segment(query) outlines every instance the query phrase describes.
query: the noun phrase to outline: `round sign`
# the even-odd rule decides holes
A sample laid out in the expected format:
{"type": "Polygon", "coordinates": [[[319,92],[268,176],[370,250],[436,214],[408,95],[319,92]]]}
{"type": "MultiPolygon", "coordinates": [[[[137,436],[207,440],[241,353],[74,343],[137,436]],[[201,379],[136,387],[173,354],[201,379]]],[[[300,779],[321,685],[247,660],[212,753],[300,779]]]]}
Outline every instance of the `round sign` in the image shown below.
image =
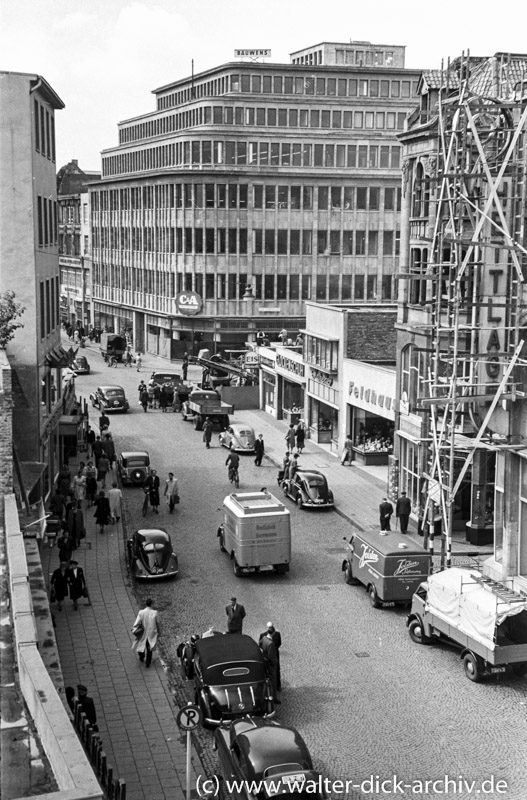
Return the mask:
{"type": "Polygon", "coordinates": [[[176,304],[177,312],[184,315],[195,315],[201,311],[203,304],[202,297],[197,293],[193,291],[189,291],[185,292],[181,292],[176,295],[176,304]]]}
{"type": "Polygon", "coordinates": [[[198,727],[202,720],[202,716],[201,711],[198,706],[190,704],[179,710],[176,720],[179,728],[188,731],[194,730],[198,727]]]}

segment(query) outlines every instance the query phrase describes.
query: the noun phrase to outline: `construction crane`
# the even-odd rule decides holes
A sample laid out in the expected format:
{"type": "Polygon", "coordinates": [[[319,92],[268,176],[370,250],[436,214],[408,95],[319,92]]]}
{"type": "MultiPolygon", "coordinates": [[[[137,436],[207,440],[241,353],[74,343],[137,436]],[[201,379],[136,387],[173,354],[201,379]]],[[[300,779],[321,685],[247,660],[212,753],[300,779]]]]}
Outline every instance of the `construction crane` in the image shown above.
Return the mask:
{"type": "Polygon", "coordinates": [[[258,376],[256,372],[234,364],[217,355],[211,357],[208,350],[202,350],[195,359],[196,363],[203,367],[202,384],[203,389],[209,386],[212,388],[226,381],[230,382],[232,375],[238,377],[241,385],[246,385],[251,386],[258,382],[258,376]]]}

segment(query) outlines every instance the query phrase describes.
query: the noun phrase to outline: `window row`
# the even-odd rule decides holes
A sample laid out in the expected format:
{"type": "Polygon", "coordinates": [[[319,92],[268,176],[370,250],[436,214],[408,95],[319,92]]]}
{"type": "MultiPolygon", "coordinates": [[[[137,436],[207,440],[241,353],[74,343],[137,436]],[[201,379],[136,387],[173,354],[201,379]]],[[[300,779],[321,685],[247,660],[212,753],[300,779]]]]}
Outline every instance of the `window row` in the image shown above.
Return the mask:
{"type": "MultiPolygon", "coordinates": [[[[232,228],[150,227],[126,227],[95,228],[93,232],[93,248],[98,249],[110,249],[123,251],[222,255],[229,254],[248,255],[248,228],[232,228]]],[[[389,230],[312,230],[252,229],[251,255],[316,255],[374,256],[380,254],[391,257],[399,255],[400,239],[399,231],[389,230]]]]}
{"type": "Polygon", "coordinates": [[[217,106],[199,106],[145,123],[132,125],[119,129],[119,144],[125,144],[204,125],[225,125],[269,127],[385,130],[392,131],[403,130],[407,111],[395,111],[362,109],[286,108],[219,105],[217,106]]]}
{"type": "Polygon", "coordinates": [[[37,196],[37,217],[38,239],[38,246],[41,247],[58,244],[58,213],[57,202],[50,198],[37,196]]]}
{"type": "Polygon", "coordinates": [[[54,114],[50,113],[49,109],[41,105],[39,101],[35,98],[33,108],[34,124],[35,150],[55,163],[55,127],[54,114]]]}
{"type": "Polygon", "coordinates": [[[57,276],[52,278],[40,281],[39,288],[40,333],[40,338],[43,339],[56,329],[59,324],[59,277],[57,276]]]}
{"type": "Polygon", "coordinates": [[[316,201],[318,210],[370,210],[401,211],[401,189],[393,187],[339,185],[309,186],[294,185],[256,184],[250,188],[248,184],[202,183],[178,183],[120,189],[101,190],[92,194],[92,206],[94,211],[119,211],[167,208],[247,209],[252,198],[252,209],[305,210],[314,210],[316,201]]]}
{"type": "Polygon", "coordinates": [[[176,166],[197,167],[217,165],[238,166],[283,166],[376,169],[400,169],[400,145],[354,144],[316,144],[297,142],[264,142],[193,140],[152,147],[143,150],[103,157],[102,164],[103,177],[147,171],[176,166]]]}
{"type": "Polygon", "coordinates": [[[212,273],[170,273],[157,270],[144,270],[133,267],[128,268],[94,263],[93,268],[94,294],[101,295],[101,289],[106,286],[118,286],[123,290],[156,295],[170,298],[182,291],[195,291],[206,300],[242,300],[249,282],[256,300],[293,301],[315,299],[320,301],[377,300],[390,301],[393,297],[393,275],[382,275],[380,283],[380,299],[378,295],[378,275],[355,274],[351,275],[318,275],[313,281],[312,276],[293,273],[285,275],[267,275],[239,273],[222,274],[212,273]]]}
{"type": "Polygon", "coordinates": [[[262,75],[258,73],[234,73],[217,79],[201,82],[197,81],[190,87],[157,97],[157,106],[158,110],[174,107],[203,97],[220,96],[231,93],[348,97],[391,98],[395,99],[417,97],[417,80],[357,77],[330,77],[310,75],[262,75]]]}
{"type": "Polygon", "coordinates": [[[65,234],[59,233],[59,255],[70,256],[79,256],[82,254],[80,245],[81,239],[80,235],[76,233],[71,233],[65,234]]]}

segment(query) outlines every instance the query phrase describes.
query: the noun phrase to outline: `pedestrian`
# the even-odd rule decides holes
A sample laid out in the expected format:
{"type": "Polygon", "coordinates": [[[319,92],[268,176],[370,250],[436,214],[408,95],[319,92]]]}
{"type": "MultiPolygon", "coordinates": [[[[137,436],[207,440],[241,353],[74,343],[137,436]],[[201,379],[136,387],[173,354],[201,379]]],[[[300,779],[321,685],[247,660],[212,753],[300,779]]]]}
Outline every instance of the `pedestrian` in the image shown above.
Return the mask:
{"type": "Polygon", "coordinates": [[[187,382],[187,377],[189,362],[188,354],[186,351],[183,356],[182,366],[182,370],[183,382],[187,382]]]}
{"type": "Polygon", "coordinates": [[[259,434],[258,438],[255,441],[254,447],[255,453],[255,460],[254,462],[256,466],[261,466],[261,464],[265,449],[263,435],[259,434]]]}
{"type": "Polygon", "coordinates": [[[73,493],[75,498],[77,502],[81,502],[85,499],[86,495],[86,480],[85,469],[79,465],[79,469],[73,480],[73,493]]]}
{"type": "Polygon", "coordinates": [[[152,654],[157,644],[157,640],[160,633],[160,627],[158,617],[158,612],[152,608],[152,599],[146,599],[145,608],[140,610],[134,623],[132,631],[142,628],[142,635],[134,641],[133,648],[137,651],[140,661],[145,663],[145,667],[149,669],[152,659],[152,654]]]}
{"type": "Polygon", "coordinates": [[[379,506],[380,520],[381,531],[391,531],[390,523],[390,519],[394,511],[393,507],[386,497],[384,497],[383,500],[379,506]]]}
{"type": "Polygon", "coordinates": [[[149,408],[151,409],[155,407],[154,404],[154,384],[153,380],[150,380],[147,387],[148,399],[149,408]]]}
{"type": "Polygon", "coordinates": [[[82,713],[84,713],[89,723],[95,732],[98,732],[97,719],[95,707],[93,699],[87,695],[88,691],[86,685],[78,684],[77,689],[78,697],[77,695],[78,704],[82,713]]]}
{"type": "Polygon", "coordinates": [[[149,395],[146,386],[145,386],[140,395],[140,402],[142,406],[145,413],[146,413],[148,408],[149,402],[149,395]]]}
{"type": "Polygon", "coordinates": [[[67,574],[68,563],[65,560],[60,562],[60,566],[53,572],[50,581],[51,591],[50,602],[57,602],[58,611],[62,612],[62,606],[64,599],[68,596],[69,590],[69,586],[67,574]]]}
{"type": "Polygon", "coordinates": [[[292,452],[295,446],[296,437],[295,432],[294,425],[291,423],[285,437],[287,444],[288,449],[292,452]]]}
{"type": "Polygon", "coordinates": [[[295,453],[290,460],[288,468],[288,473],[287,477],[289,481],[292,481],[295,475],[299,468],[298,463],[298,457],[299,457],[297,453],[295,453]]]}
{"type": "Polygon", "coordinates": [[[62,536],[57,540],[59,562],[65,562],[69,566],[73,553],[73,541],[67,534],[65,531],[62,536]]]}
{"type": "Polygon", "coordinates": [[[136,356],[136,366],[137,372],[140,372],[141,370],[142,362],[142,358],[141,353],[138,352],[136,356]]]}
{"type": "Polygon", "coordinates": [[[92,449],[93,454],[96,468],[98,467],[99,458],[100,459],[104,452],[102,441],[100,436],[96,436],[96,440],[93,444],[92,449]]]}
{"type": "Polygon", "coordinates": [[[159,406],[163,413],[166,413],[169,402],[169,398],[166,387],[162,386],[160,390],[159,402],[159,406]]]}
{"type": "Polygon", "coordinates": [[[74,610],[78,610],[78,599],[83,596],[87,597],[88,594],[83,569],[79,566],[77,561],[71,560],[67,572],[67,576],[69,587],[69,593],[73,603],[74,610]]]}
{"type": "Polygon", "coordinates": [[[102,436],[105,429],[109,428],[110,424],[110,420],[103,410],[103,412],[99,419],[99,427],[101,435],[102,436]]]}
{"type": "Polygon", "coordinates": [[[113,482],[112,487],[108,493],[108,497],[110,509],[110,515],[113,523],[119,522],[121,516],[122,500],[122,493],[116,482],[113,482]]]}
{"type": "Polygon", "coordinates": [[[73,687],[67,686],[65,689],[65,693],[66,701],[71,712],[75,715],[75,691],[73,687]]]}
{"type": "Polygon", "coordinates": [[[70,504],[69,505],[66,514],[66,520],[68,535],[73,544],[73,549],[77,548],[86,535],[84,520],[84,516],[82,510],[81,502],[75,502],[70,504]]]}
{"type": "Polygon", "coordinates": [[[128,347],[126,352],[125,359],[125,366],[127,367],[131,367],[133,359],[129,348],[128,347]]]}
{"type": "Polygon", "coordinates": [[[97,480],[101,482],[101,487],[104,489],[106,486],[106,477],[111,467],[110,461],[106,455],[103,450],[103,453],[99,459],[98,463],[97,472],[97,480]]]}
{"type": "Polygon", "coordinates": [[[89,461],[86,468],[86,484],[85,488],[87,504],[87,507],[92,507],[97,491],[96,469],[92,461],[89,461]]]}
{"type": "Polygon", "coordinates": [[[205,444],[207,449],[210,449],[210,445],[212,437],[213,426],[210,417],[207,417],[203,425],[203,440],[205,444]]]}
{"type": "Polygon", "coordinates": [[[295,437],[296,435],[296,446],[298,454],[301,454],[304,448],[305,444],[305,427],[303,421],[301,419],[296,428],[295,437]]]}
{"type": "Polygon", "coordinates": [[[270,685],[275,704],[281,704],[281,701],[277,699],[277,687],[278,658],[275,644],[269,631],[266,631],[260,640],[259,645],[262,651],[264,658],[266,675],[270,685]]]}
{"type": "Polygon", "coordinates": [[[139,401],[141,402],[141,394],[145,389],[146,391],[146,385],[144,381],[142,380],[141,380],[138,386],[138,389],[137,389],[139,397],[139,401]]]}
{"type": "Polygon", "coordinates": [[[401,491],[401,496],[397,499],[395,511],[396,516],[399,520],[401,534],[405,534],[407,533],[409,518],[411,511],[411,501],[407,496],[405,491],[401,491]]]}
{"type": "Polygon", "coordinates": [[[116,454],[115,445],[112,438],[111,433],[107,432],[102,440],[103,449],[111,465],[113,465],[113,463],[116,459],[116,454]]]}
{"type": "Polygon", "coordinates": [[[93,456],[93,443],[95,442],[96,436],[95,431],[88,425],[86,436],[86,440],[88,453],[88,457],[93,456]]]}
{"type": "Polygon", "coordinates": [[[173,513],[173,511],[175,504],[179,503],[179,494],[178,481],[174,477],[174,473],[170,472],[169,471],[168,478],[165,483],[164,497],[166,497],[169,508],[169,513],[173,513]]]}
{"type": "Polygon", "coordinates": [[[276,680],[277,690],[281,691],[281,681],[280,658],[280,653],[279,651],[282,643],[281,634],[276,629],[272,622],[267,623],[266,631],[260,634],[259,639],[259,644],[266,635],[270,636],[275,646],[277,658],[277,673],[276,680]]]}
{"type": "Polygon", "coordinates": [[[237,598],[233,596],[229,605],[226,606],[226,612],[228,620],[228,634],[242,634],[243,621],[246,615],[243,605],[237,603],[237,598]]]}
{"type": "Polygon", "coordinates": [[[346,437],[344,444],[343,449],[341,460],[341,464],[344,465],[348,459],[351,467],[352,461],[352,441],[349,433],[346,437]]]}
{"type": "Polygon", "coordinates": [[[96,522],[100,527],[99,533],[103,535],[105,526],[107,525],[110,517],[110,508],[108,499],[105,495],[104,490],[101,490],[98,495],[95,501],[95,507],[96,509],[94,515],[96,522]]]}
{"type": "Polygon", "coordinates": [[[62,519],[63,517],[66,504],[65,498],[61,491],[56,487],[49,501],[49,510],[52,515],[62,519]]]}
{"type": "Polygon", "coordinates": [[[150,505],[152,506],[154,513],[158,514],[159,512],[160,497],[159,493],[160,485],[160,480],[156,470],[153,469],[144,481],[143,488],[148,491],[150,505]]]}
{"type": "Polygon", "coordinates": [[[65,499],[71,495],[71,486],[72,476],[68,466],[64,464],[61,469],[58,475],[57,480],[57,488],[64,497],[65,499]]]}
{"type": "Polygon", "coordinates": [[[154,399],[153,401],[154,409],[159,408],[160,408],[161,390],[161,389],[160,385],[154,382],[153,389],[153,393],[154,399]]]}

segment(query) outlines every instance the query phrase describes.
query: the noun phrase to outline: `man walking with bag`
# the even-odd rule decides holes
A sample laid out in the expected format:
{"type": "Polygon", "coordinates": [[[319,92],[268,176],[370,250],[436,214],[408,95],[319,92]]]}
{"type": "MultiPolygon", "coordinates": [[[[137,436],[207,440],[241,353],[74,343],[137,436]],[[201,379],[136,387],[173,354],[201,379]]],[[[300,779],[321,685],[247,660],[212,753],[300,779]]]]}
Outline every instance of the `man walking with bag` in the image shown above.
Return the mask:
{"type": "Polygon", "coordinates": [[[132,631],[137,638],[131,649],[136,649],[140,662],[145,662],[145,667],[149,668],[151,664],[153,651],[157,645],[157,641],[160,630],[158,618],[158,612],[152,608],[152,599],[146,599],[145,608],[140,610],[134,623],[132,631]]]}
{"type": "Polygon", "coordinates": [[[169,513],[173,513],[174,506],[179,503],[179,496],[178,481],[174,477],[174,473],[169,472],[168,478],[165,483],[164,497],[166,497],[169,508],[169,513]]]}

